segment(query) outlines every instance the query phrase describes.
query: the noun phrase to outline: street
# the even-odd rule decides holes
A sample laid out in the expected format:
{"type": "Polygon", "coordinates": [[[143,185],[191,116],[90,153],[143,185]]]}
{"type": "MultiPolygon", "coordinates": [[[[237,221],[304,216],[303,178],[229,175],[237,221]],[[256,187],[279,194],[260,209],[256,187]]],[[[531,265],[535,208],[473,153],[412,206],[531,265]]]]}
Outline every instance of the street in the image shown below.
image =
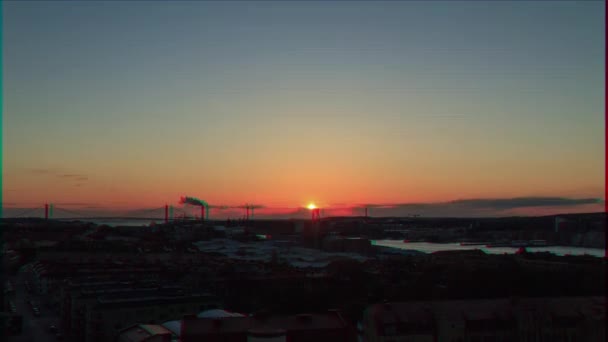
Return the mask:
{"type": "Polygon", "coordinates": [[[17,313],[23,315],[23,330],[21,334],[16,336],[9,336],[7,341],[12,342],[36,342],[57,341],[57,339],[49,330],[50,325],[58,326],[58,313],[54,312],[45,305],[45,297],[27,292],[25,285],[25,279],[24,274],[20,272],[17,276],[12,276],[9,278],[14,287],[15,295],[14,303],[17,309],[17,313]],[[35,317],[31,307],[27,302],[28,295],[31,300],[39,303],[40,317],[35,317]]]}

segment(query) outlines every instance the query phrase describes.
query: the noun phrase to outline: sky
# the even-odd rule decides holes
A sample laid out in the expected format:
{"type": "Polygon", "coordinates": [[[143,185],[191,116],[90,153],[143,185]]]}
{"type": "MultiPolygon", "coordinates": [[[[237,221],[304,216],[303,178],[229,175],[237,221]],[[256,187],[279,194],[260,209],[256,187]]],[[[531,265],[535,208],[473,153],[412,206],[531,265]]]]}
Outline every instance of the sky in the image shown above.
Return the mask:
{"type": "MultiPolygon", "coordinates": [[[[603,209],[604,189],[604,1],[501,1],[281,2],[143,1],[125,2],[65,1],[3,2],[3,178],[4,207],[33,207],[48,203],[71,208],[151,208],[178,203],[180,196],[196,196],[211,204],[234,205],[253,203],[271,207],[298,207],[313,202],[324,208],[347,207],[364,203],[391,204],[435,204],[427,215],[442,214],[439,208],[452,201],[536,198],[540,201],[507,208],[482,206],[485,214],[598,211],[603,209]],[[558,205],[542,198],[564,199],[558,205]]],[[[459,207],[458,214],[472,214],[474,209],[459,207]]]]}

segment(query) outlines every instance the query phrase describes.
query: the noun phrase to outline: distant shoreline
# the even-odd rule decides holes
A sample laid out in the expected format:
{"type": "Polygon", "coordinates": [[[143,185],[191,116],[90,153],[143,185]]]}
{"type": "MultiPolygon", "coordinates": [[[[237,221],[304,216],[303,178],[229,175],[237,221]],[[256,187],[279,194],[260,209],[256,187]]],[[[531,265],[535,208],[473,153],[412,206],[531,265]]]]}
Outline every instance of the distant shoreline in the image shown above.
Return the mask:
{"type": "MultiPolygon", "coordinates": [[[[401,240],[386,240],[372,240],[372,243],[377,246],[392,248],[407,251],[412,250],[429,254],[434,252],[443,251],[470,250],[481,250],[488,254],[515,254],[519,249],[519,247],[489,247],[474,245],[461,245],[457,242],[440,243],[422,242],[405,243],[401,240]]],[[[606,253],[606,249],[582,247],[568,246],[540,246],[538,247],[525,247],[528,252],[550,252],[556,255],[564,256],[565,255],[577,255],[581,256],[586,254],[598,257],[605,257],[606,253]]]]}

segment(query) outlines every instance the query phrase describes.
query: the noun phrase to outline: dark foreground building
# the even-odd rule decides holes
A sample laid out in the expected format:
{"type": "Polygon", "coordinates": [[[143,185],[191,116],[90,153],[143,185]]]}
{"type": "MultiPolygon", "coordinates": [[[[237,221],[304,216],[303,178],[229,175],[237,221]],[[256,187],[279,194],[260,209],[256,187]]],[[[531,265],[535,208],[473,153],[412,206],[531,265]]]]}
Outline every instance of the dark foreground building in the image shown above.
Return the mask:
{"type": "Polygon", "coordinates": [[[602,342],[606,340],[605,327],[605,297],[571,297],[569,298],[550,298],[502,299],[389,303],[373,305],[365,312],[363,326],[365,341],[373,342],[416,341],[483,342],[487,341],[514,342],[573,342],[577,341],[594,342],[602,342]]]}
{"type": "Polygon", "coordinates": [[[201,341],[212,342],[220,341],[225,342],[260,342],[264,341],[281,342],[356,342],[356,333],[352,326],[346,321],[338,311],[330,311],[326,313],[295,315],[286,316],[282,315],[271,315],[261,314],[247,317],[213,318],[199,318],[191,316],[184,317],[181,329],[181,342],[197,342],[201,341]]]}

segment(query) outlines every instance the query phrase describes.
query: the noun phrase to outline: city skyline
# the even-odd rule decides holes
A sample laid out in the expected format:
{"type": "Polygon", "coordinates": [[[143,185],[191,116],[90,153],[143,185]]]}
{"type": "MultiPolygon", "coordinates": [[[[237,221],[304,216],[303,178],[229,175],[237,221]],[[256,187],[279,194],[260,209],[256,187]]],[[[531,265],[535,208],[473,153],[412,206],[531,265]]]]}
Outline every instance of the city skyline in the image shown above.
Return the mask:
{"type": "Polygon", "coordinates": [[[180,196],[193,195],[221,206],[254,203],[269,207],[303,207],[312,202],[323,208],[359,206],[368,203],[410,206],[424,204],[429,216],[458,211],[463,215],[530,215],[604,210],[604,2],[386,2],[287,2],[228,2],[3,2],[4,84],[3,206],[9,208],[54,203],[77,203],[69,207],[140,208],[176,204],[180,196]],[[550,198],[564,201],[515,202],[523,198],[550,198]],[[490,201],[495,199],[512,200],[507,207],[490,201]]]}

